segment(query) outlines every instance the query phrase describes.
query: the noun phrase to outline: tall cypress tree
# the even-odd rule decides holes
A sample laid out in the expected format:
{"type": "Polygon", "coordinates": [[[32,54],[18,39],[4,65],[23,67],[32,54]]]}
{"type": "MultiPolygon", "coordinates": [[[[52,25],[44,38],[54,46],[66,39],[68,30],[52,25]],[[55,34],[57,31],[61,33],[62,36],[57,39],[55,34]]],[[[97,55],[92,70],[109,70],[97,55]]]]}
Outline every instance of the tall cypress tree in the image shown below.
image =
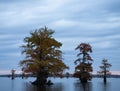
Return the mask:
{"type": "Polygon", "coordinates": [[[61,52],[60,48],[62,45],[63,44],[59,42],[52,37],[52,35],[54,32],[53,30],[49,29],[46,27],[42,28],[36,30],[32,32],[30,32],[30,36],[29,37],[25,37],[24,40],[25,44],[23,45],[22,46],[23,50],[22,53],[25,54],[26,58],[24,60],[20,61],[20,65],[21,65],[24,72],[31,73],[35,75],[36,76],[36,80],[32,83],[38,85],[45,85],[47,83],[47,79],[49,75],[61,75],[64,70],[68,68],[63,62],[62,59],[62,50],[61,52]]]}

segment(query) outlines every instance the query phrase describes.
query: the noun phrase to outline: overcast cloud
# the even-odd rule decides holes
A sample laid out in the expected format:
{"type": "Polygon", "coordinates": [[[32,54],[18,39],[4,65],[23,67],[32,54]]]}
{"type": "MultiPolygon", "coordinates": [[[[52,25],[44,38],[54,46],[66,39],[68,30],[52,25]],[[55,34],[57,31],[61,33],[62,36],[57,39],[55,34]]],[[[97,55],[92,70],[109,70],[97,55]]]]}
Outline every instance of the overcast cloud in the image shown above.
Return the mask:
{"type": "Polygon", "coordinates": [[[23,38],[27,36],[29,36],[29,32],[36,29],[46,26],[51,29],[55,30],[55,34],[52,36],[54,37],[59,41],[63,43],[62,49],[63,53],[64,62],[70,67],[70,72],[74,71],[75,64],[74,66],[74,61],[77,57],[76,56],[78,52],[74,50],[76,46],[82,42],[85,42],[90,44],[93,48],[93,53],[90,55],[92,56],[94,60],[93,64],[94,70],[99,70],[99,66],[101,65],[101,60],[104,58],[108,59],[108,60],[112,65],[111,70],[115,71],[119,71],[120,69],[120,61],[119,63],[120,55],[119,57],[120,51],[120,46],[119,48],[120,42],[120,0],[99,0],[101,1],[93,0],[63,0],[65,1],[59,0],[7,0],[0,0],[0,70],[9,70],[13,68],[19,70],[20,68],[18,64],[21,59],[25,58],[21,54],[21,50],[20,46],[23,44],[23,38]]]}

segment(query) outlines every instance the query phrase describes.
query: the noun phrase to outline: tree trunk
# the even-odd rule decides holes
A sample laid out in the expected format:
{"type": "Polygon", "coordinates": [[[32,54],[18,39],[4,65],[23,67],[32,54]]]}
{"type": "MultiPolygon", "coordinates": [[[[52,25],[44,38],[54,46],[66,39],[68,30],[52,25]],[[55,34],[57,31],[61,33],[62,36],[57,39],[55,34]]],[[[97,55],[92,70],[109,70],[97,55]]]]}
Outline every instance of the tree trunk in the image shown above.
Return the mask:
{"type": "Polygon", "coordinates": [[[87,78],[80,78],[81,83],[87,83],[87,78]]]}
{"type": "Polygon", "coordinates": [[[105,74],[104,76],[103,80],[104,78],[104,83],[108,82],[107,81],[105,74]]]}
{"type": "Polygon", "coordinates": [[[42,86],[42,85],[46,85],[48,76],[47,72],[46,72],[42,71],[44,72],[39,72],[37,75],[37,77],[35,81],[33,82],[32,83],[32,84],[42,86]]]}
{"type": "Polygon", "coordinates": [[[81,83],[87,83],[88,79],[87,80],[87,76],[84,75],[87,73],[83,72],[80,74],[79,80],[80,78],[81,83]]]}
{"type": "Polygon", "coordinates": [[[104,78],[104,83],[108,82],[107,81],[106,75],[107,77],[106,72],[106,67],[104,70],[104,75],[103,80],[104,78]]]}

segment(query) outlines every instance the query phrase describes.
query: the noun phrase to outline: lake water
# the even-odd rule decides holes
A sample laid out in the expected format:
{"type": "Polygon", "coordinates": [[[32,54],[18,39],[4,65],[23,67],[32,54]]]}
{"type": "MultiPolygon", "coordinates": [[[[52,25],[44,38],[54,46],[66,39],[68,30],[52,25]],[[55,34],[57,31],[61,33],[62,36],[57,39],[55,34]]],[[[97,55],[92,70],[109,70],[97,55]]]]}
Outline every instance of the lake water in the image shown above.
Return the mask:
{"type": "Polygon", "coordinates": [[[38,87],[31,85],[30,81],[34,81],[36,79],[34,78],[30,78],[24,79],[20,78],[16,78],[13,80],[9,79],[11,78],[4,77],[0,77],[0,91],[119,91],[120,89],[120,78],[109,78],[107,79],[107,83],[105,84],[103,83],[103,79],[101,78],[93,78],[91,82],[89,82],[85,85],[83,86],[79,81],[77,78],[61,78],[63,79],[59,78],[48,78],[55,84],[51,86],[38,87]]]}

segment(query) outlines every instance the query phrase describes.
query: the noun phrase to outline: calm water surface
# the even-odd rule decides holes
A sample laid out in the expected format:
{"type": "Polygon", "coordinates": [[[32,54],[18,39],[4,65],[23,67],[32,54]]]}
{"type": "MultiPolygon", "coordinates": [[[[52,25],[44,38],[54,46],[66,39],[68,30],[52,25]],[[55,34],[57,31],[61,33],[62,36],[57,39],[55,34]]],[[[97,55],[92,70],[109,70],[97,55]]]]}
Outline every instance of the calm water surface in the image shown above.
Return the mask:
{"type": "Polygon", "coordinates": [[[87,83],[88,84],[83,85],[80,83],[78,79],[74,78],[61,78],[63,79],[59,78],[49,78],[53,83],[54,81],[54,85],[50,86],[40,87],[38,87],[31,85],[30,81],[34,81],[36,79],[34,78],[28,78],[26,79],[16,78],[13,80],[12,80],[9,78],[4,77],[0,77],[0,91],[119,91],[120,89],[120,78],[108,78],[107,81],[109,81],[105,84],[104,84],[102,79],[100,78],[93,78],[92,81],[87,83]]]}

